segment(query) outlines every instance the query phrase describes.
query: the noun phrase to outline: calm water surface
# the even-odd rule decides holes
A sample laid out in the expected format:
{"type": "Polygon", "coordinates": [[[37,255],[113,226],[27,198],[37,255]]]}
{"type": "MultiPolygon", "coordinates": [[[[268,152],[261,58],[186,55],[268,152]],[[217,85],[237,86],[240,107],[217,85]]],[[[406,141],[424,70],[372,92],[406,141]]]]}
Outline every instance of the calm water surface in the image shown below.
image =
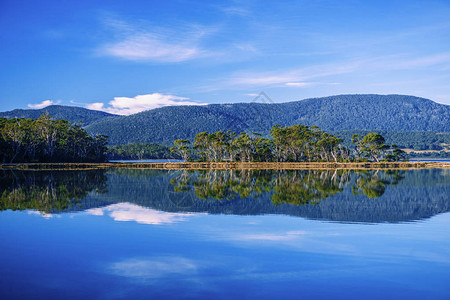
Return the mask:
{"type": "Polygon", "coordinates": [[[0,299],[231,299],[405,299],[450,299],[450,170],[383,171],[350,172],[346,171],[235,171],[197,172],[113,169],[105,171],[1,172],[0,235],[2,243],[0,249],[0,299]]]}

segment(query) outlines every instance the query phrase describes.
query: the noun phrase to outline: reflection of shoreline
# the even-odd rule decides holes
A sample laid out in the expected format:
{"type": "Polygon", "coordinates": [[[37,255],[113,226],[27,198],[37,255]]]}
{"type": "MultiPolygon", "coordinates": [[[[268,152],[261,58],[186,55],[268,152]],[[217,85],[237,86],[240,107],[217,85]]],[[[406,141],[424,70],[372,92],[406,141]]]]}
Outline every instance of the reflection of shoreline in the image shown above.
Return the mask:
{"type": "Polygon", "coordinates": [[[175,192],[188,192],[192,190],[198,198],[203,199],[231,200],[237,198],[257,197],[271,191],[270,199],[274,205],[290,204],[297,205],[318,204],[321,200],[342,192],[346,187],[350,186],[354,195],[362,194],[370,198],[377,198],[383,195],[387,186],[396,184],[404,178],[402,170],[377,171],[371,170],[360,171],[338,170],[319,171],[315,170],[211,170],[207,171],[189,171],[180,172],[170,181],[175,192]]]}
{"type": "Polygon", "coordinates": [[[97,169],[120,168],[160,169],[191,169],[195,170],[206,169],[222,169],[226,170],[233,169],[274,169],[297,170],[313,169],[318,170],[330,170],[341,169],[356,170],[379,169],[430,169],[435,168],[446,169],[450,169],[450,162],[436,162],[412,161],[410,162],[357,162],[344,163],[316,162],[312,163],[306,162],[287,163],[267,162],[244,163],[238,162],[216,162],[212,163],[208,162],[173,162],[151,163],[52,163],[33,163],[11,164],[0,164],[0,169],[27,170],[82,170],[97,169]]]}
{"type": "Polygon", "coordinates": [[[8,170],[0,173],[0,211],[9,209],[14,210],[18,210],[35,209],[42,213],[48,213],[72,209],[92,191],[99,193],[105,193],[107,190],[107,179],[103,170],[75,171],[24,171],[8,170]]]}
{"type": "Polygon", "coordinates": [[[197,199],[190,208],[183,211],[201,211],[205,209],[210,213],[229,213],[241,215],[250,214],[283,214],[319,220],[372,223],[413,221],[427,218],[450,210],[449,196],[450,192],[449,170],[413,170],[409,171],[397,170],[379,171],[367,170],[356,172],[345,170],[321,171],[312,170],[304,171],[292,171],[280,170],[264,171],[250,170],[182,172],[173,172],[171,183],[180,194],[190,193],[197,199]],[[248,172],[255,174],[250,177],[244,174],[248,172]],[[194,174],[203,174],[198,177],[194,174]]]}
{"type": "MultiPolygon", "coordinates": [[[[53,198],[44,197],[39,200],[22,202],[3,202],[4,198],[0,204],[1,208],[15,210],[36,209],[56,215],[60,213],[78,212],[125,202],[145,208],[171,213],[199,213],[245,215],[279,214],[318,220],[372,223],[413,221],[428,218],[437,214],[450,211],[450,169],[429,169],[405,171],[396,170],[390,171],[403,174],[404,179],[398,180],[398,184],[385,184],[376,180],[371,180],[370,176],[362,176],[357,183],[355,178],[348,183],[345,174],[349,171],[341,170],[333,177],[336,170],[325,172],[311,170],[303,172],[319,173],[311,176],[322,189],[324,195],[330,195],[327,199],[323,199],[315,205],[294,205],[287,203],[275,206],[269,197],[274,193],[270,189],[265,192],[269,178],[264,176],[234,186],[236,191],[248,196],[220,200],[199,198],[192,187],[186,192],[176,192],[173,185],[184,172],[180,170],[169,171],[146,169],[124,169],[117,169],[81,172],[77,171],[40,172],[30,171],[0,172],[4,176],[1,181],[2,191],[11,191],[11,180],[17,175],[21,187],[15,195],[30,196],[35,192],[46,191],[47,181],[43,180],[51,174],[57,178],[55,188],[49,190],[49,195],[64,195],[79,198],[74,201],[67,201],[60,197],[53,198]],[[261,187],[262,194],[257,195],[253,187],[255,183],[261,187]],[[384,194],[377,198],[370,198],[364,192],[373,197],[377,197],[383,191],[380,183],[386,186],[384,194]],[[42,188],[29,188],[36,183],[42,188]]],[[[296,195],[297,191],[288,187],[285,197],[280,198],[282,201],[296,195]]],[[[226,172],[248,172],[267,173],[267,171],[235,170],[226,172]]],[[[287,177],[296,184],[302,182],[299,177],[287,177]]],[[[387,179],[380,176],[387,171],[378,171],[378,179],[387,179]]],[[[196,173],[188,169],[187,174],[196,173]]],[[[318,194],[308,193],[314,198],[318,194]]],[[[282,171],[289,173],[302,171],[282,171]]],[[[367,171],[368,175],[377,171],[367,171]]],[[[186,188],[179,185],[180,191],[186,188]]],[[[307,191],[308,186],[300,188],[307,191]]],[[[276,173],[280,171],[273,170],[269,172],[276,173]]],[[[202,190],[208,194],[207,188],[202,190]]]]}

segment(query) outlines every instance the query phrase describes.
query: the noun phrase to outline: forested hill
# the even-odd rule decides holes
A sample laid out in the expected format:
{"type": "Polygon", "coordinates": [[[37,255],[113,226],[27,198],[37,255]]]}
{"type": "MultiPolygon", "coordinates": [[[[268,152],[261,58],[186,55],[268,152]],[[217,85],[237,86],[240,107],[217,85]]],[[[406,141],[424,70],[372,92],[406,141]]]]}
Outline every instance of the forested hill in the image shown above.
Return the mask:
{"type": "Polygon", "coordinates": [[[198,133],[204,131],[214,132],[220,130],[245,131],[249,133],[256,132],[267,134],[273,125],[291,126],[296,124],[315,125],[326,131],[365,130],[450,132],[450,106],[436,103],[430,100],[413,96],[395,95],[340,95],[321,98],[315,98],[292,102],[273,104],[249,103],[223,104],[213,104],[205,106],[174,106],[155,109],[128,116],[119,116],[78,107],[53,105],[42,109],[15,110],[7,112],[0,112],[0,117],[9,118],[38,118],[42,113],[47,113],[56,119],[65,119],[73,123],[81,121],[89,133],[109,135],[109,145],[136,143],[147,143],[172,144],[175,139],[192,139],[198,133]]]}
{"type": "Polygon", "coordinates": [[[221,130],[256,132],[267,134],[273,125],[279,124],[285,126],[290,126],[296,124],[315,125],[326,131],[359,130],[420,131],[450,132],[450,106],[436,103],[430,100],[413,96],[395,95],[341,95],[328,97],[307,99],[300,101],[275,104],[243,103],[200,106],[176,106],[159,108],[124,117],[99,120],[86,127],[87,131],[94,134],[108,134],[110,144],[123,144],[135,142],[147,142],[167,144],[172,144],[175,139],[192,139],[198,133],[204,131],[214,132],[221,130]]]}
{"type": "Polygon", "coordinates": [[[4,112],[0,112],[0,117],[5,118],[17,118],[34,119],[39,118],[42,114],[47,113],[55,119],[63,119],[67,120],[72,123],[82,122],[82,126],[86,126],[95,121],[109,117],[117,116],[109,113],[93,110],[91,110],[79,107],[67,106],[56,105],[52,105],[41,109],[17,109],[10,111],[4,112]]]}

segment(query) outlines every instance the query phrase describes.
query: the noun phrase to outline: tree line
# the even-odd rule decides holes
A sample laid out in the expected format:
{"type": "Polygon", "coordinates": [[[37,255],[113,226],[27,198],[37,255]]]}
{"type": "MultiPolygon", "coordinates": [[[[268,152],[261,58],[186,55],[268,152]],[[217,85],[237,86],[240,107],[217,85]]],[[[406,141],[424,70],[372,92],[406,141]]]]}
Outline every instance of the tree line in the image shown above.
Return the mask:
{"type": "Polygon", "coordinates": [[[213,133],[203,132],[197,134],[192,142],[185,139],[179,139],[175,141],[171,151],[179,155],[186,161],[199,161],[218,162],[222,161],[241,162],[314,162],[321,161],[328,162],[359,161],[363,160],[382,161],[397,161],[407,159],[406,154],[395,145],[386,145],[384,137],[377,133],[370,133],[364,136],[354,135],[352,139],[353,149],[344,146],[342,139],[325,132],[314,126],[309,127],[305,125],[282,126],[277,125],[272,127],[270,134],[271,138],[264,137],[257,133],[249,134],[242,132],[238,134],[232,131],[218,131],[213,133]]]}
{"type": "Polygon", "coordinates": [[[120,145],[108,146],[106,155],[109,160],[129,160],[156,159],[179,159],[180,156],[171,152],[169,147],[162,145],[155,144],[151,143],[131,143],[133,144],[120,145]]]}
{"type": "Polygon", "coordinates": [[[107,136],[101,135],[91,136],[78,124],[73,124],[65,120],[54,120],[48,115],[45,114],[36,119],[13,118],[13,119],[0,118],[0,160],[4,163],[31,162],[104,162],[106,159],[106,152],[107,136]]]}
{"type": "Polygon", "coordinates": [[[433,134],[411,134],[406,131],[419,131],[450,132],[450,108],[427,100],[409,96],[395,95],[340,95],[326,98],[307,99],[300,101],[272,104],[252,103],[215,104],[204,106],[168,106],[124,117],[105,118],[92,123],[86,127],[87,132],[107,134],[111,145],[126,144],[133,142],[144,142],[171,145],[175,139],[187,139],[192,141],[197,133],[206,131],[211,132],[232,130],[238,133],[244,131],[248,133],[258,132],[267,137],[273,125],[279,124],[286,126],[301,124],[310,126],[315,125],[338,137],[350,142],[352,133],[348,131],[370,130],[366,132],[354,132],[363,135],[375,131],[384,136],[388,144],[395,143],[403,148],[413,148],[417,150],[428,147],[432,147],[436,150],[440,150],[438,140],[442,140],[442,136],[433,134]],[[396,131],[392,135],[386,131],[396,131]],[[335,131],[347,131],[341,134],[335,131]]]}
{"type": "Polygon", "coordinates": [[[369,130],[347,130],[345,131],[331,131],[330,133],[344,140],[344,145],[351,146],[351,140],[353,135],[356,134],[364,136],[365,135],[372,132],[376,132],[383,136],[388,144],[394,143],[403,149],[426,150],[432,150],[437,151],[444,150],[450,146],[450,132],[426,132],[422,131],[418,132],[396,131],[378,130],[371,131],[369,130]]]}

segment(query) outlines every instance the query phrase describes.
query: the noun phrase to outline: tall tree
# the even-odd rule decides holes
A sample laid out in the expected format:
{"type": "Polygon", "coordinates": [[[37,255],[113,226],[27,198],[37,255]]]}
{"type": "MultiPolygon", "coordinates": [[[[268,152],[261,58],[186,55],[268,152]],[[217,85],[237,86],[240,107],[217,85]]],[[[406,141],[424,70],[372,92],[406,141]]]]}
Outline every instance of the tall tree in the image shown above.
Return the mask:
{"type": "Polygon", "coordinates": [[[361,139],[355,135],[354,142],[358,143],[356,147],[358,152],[365,156],[378,162],[384,154],[385,150],[389,149],[389,146],[385,144],[385,139],[380,134],[376,133],[369,133],[361,139]]]}
{"type": "Polygon", "coordinates": [[[175,147],[173,147],[170,149],[172,153],[173,152],[179,154],[183,159],[183,160],[187,161],[189,157],[189,155],[191,151],[189,145],[190,145],[190,141],[189,140],[179,139],[174,141],[175,147]]]}

